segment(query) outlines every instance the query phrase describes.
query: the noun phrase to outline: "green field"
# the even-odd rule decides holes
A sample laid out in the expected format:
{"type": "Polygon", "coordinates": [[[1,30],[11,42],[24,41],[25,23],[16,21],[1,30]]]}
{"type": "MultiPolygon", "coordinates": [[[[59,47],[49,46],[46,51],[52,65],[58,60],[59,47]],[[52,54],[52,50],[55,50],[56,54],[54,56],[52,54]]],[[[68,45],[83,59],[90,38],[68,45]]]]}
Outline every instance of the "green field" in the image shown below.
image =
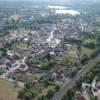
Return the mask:
{"type": "Polygon", "coordinates": [[[27,42],[20,41],[20,42],[13,43],[11,47],[13,50],[20,49],[26,49],[28,46],[27,42]]]}
{"type": "Polygon", "coordinates": [[[0,37],[7,35],[8,33],[1,32],[0,35],[0,37]]]}
{"type": "Polygon", "coordinates": [[[89,49],[89,48],[82,47],[82,49],[81,56],[85,55],[85,54],[89,56],[93,53],[93,49],[89,49]]]}

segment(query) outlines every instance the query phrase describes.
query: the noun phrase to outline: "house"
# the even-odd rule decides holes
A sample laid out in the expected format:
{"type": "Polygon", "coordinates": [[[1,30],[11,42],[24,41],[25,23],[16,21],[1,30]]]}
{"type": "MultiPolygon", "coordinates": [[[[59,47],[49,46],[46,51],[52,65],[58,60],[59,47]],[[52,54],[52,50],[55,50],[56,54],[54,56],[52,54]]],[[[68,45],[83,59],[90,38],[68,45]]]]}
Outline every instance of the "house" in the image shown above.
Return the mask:
{"type": "Polygon", "coordinates": [[[84,96],[80,93],[82,92],[77,91],[75,95],[75,99],[73,100],[85,100],[84,96]]]}
{"type": "Polygon", "coordinates": [[[72,77],[75,70],[75,69],[70,68],[66,68],[63,72],[65,77],[67,77],[71,78],[72,77]]]}
{"type": "Polygon", "coordinates": [[[27,82],[27,77],[26,77],[19,75],[17,77],[16,75],[16,80],[19,81],[23,82],[27,82]]]}
{"type": "Polygon", "coordinates": [[[42,77],[43,81],[47,81],[50,82],[54,81],[54,75],[53,77],[52,73],[49,72],[42,77]]]}
{"type": "Polygon", "coordinates": [[[96,88],[95,94],[98,99],[99,100],[100,100],[100,80],[98,83],[97,81],[96,88]]]}
{"type": "Polygon", "coordinates": [[[0,75],[4,74],[5,72],[6,74],[6,68],[0,68],[0,75]]]}
{"type": "Polygon", "coordinates": [[[8,59],[3,57],[4,58],[0,58],[0,65],[2,65],[8,63],[10,61],[8,59]]]}
{"type": "Polygon", "coordinates": [[[21,59],[20,55],[18,53],[14,53],[16,54],[10,55],[7,56],[9,60],[17,60],[21,59]]]}

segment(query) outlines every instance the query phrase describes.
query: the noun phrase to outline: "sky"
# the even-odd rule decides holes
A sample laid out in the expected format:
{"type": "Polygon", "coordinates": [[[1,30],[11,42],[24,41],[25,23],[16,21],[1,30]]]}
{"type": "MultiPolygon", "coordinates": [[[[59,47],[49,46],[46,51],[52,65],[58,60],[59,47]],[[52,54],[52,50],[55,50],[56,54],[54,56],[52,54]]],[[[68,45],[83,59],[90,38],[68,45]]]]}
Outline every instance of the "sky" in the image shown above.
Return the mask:
{"type": "Polygon", "coordinates": [[[0,0],[1,1],[55,1],[53,2],[62,1],[70,1],[68,0],[0,0]]]}
{"type": "MultiPolygon", "coordinates": [[[[62,1],[62,2],[65,1],[71,2],[74,1],[72,2],[84,1],[82,0],[0,0],[1,1],[55,1],[53,2],[62,1]]],[[[100,0],[83,0],[85,1],[98,1],[100,0]]]]}
{"type": "Polygon", "coordinates": [[[80,2],[98,2],[99,1],[100,3],[100,0],[0,0],[1,1],[34,1],[32,2],[36,1],[39,2],[37,1],[44,2],[46,1],[47,2],[64,2],[62,3],[67,2],[77,2],[75,3],[80,2]]]}

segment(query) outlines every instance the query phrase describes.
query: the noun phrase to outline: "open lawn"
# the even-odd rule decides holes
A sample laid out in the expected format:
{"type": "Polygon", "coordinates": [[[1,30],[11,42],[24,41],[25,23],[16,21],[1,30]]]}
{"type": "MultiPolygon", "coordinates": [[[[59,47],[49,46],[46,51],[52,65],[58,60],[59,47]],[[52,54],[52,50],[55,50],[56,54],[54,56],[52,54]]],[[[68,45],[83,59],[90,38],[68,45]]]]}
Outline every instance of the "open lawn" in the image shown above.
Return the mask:
{"type": "Polygon", "coordinates": [[[33,66],[37,66],[38,68],[47,69],[51,68],[55,63],[56,65],[56,60],[43,61],[38,61],[40,60],[34,61],[31,59],[27,59],[29,60],[26,60],[27,65],[35,67],[33,66]]]}
{"type": "Polygon", "coordinates": [[[16,97],[17,97],[17,93],[18,89],[16,88],[14,88],[14,84],[10,82],[3,80],[0,79],[0,100],[17,100],[16,97]]]}
{"type": "Polygon", "coordinates": [[[87,39],[83,42],[87,43],[94,42],[95,43],[96,42],[95,39],[87,39]]]}
{"type": "Polygon", "coordinates": [[[9,33],[1,32],[0,33],[0,37],[7,35],[9,33]]]}
{"type": "Polygon", "coordinates": [[[13,46],[11,48],[15,50],[18,49],[23,49],[27,48],[28,45],[27,42],[17,42],[11,45],[13,46]]]}
{"type": "Polygon", "coordinates": [[[88,48],[82,47],[82,51],[81,54],[82,52],[81,56],[83,56],[85,54],[89,56],[92,54],[93,50],[94,49],[90,49],[88,48]]]}

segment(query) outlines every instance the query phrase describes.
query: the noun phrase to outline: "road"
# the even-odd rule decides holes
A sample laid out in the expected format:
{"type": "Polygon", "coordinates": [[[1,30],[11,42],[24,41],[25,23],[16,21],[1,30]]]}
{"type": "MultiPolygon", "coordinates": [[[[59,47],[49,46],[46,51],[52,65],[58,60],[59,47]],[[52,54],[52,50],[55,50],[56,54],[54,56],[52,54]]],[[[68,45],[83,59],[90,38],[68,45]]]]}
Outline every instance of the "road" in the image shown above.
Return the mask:
{"type": "Polygon", "coordinates": [[[86,73],[86,72],[90,70],[90,67],[91,69],[93,65],[100,60],[99,57],[100,59],[100,55],[97,56],[97,57],[89,61],[89,63],[82,67],[82,68],[77,74],[69,83],[65,83],[60,90],[56,93],[54,95],[51,99],[52,100],[62,100],[63,96],[67,94],[66,93],[68,89],[73,87],[76,83],[76,81],[80,79],[80,77],[84,76],[86,73]]]}

